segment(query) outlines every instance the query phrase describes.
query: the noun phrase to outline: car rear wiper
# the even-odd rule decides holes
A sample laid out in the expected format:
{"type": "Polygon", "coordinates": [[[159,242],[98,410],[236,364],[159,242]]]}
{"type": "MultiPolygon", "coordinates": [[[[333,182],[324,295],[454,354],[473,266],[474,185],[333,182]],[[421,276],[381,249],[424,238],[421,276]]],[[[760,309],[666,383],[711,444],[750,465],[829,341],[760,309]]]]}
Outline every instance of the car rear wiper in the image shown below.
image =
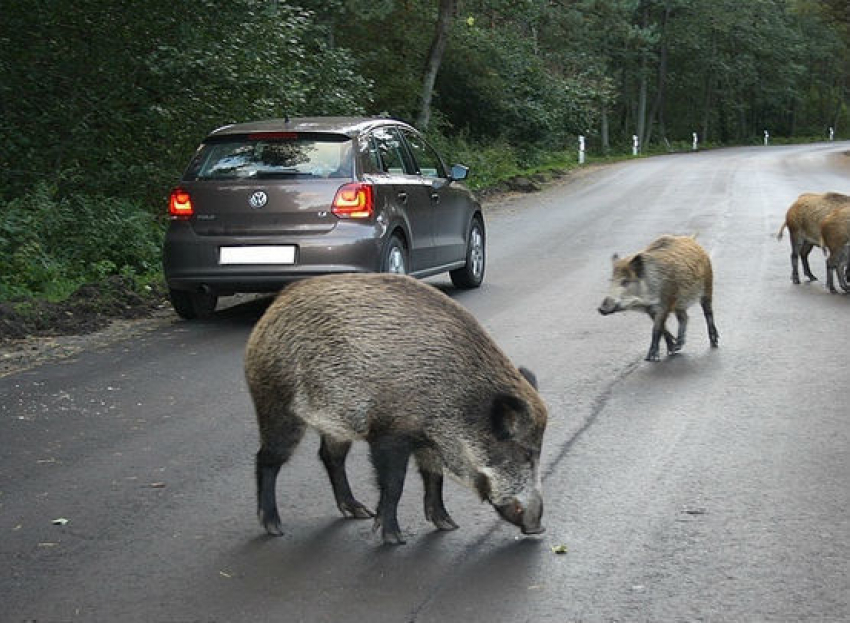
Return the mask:
{"type": "Polygon", "coordinates": [[[305,173],[294,169],[288,169],[284,170],[262,171],[257,171],[256,176],[258,178],[268,178],[289,177],[303,175],[310,175],[309,173],[305,173]]]}

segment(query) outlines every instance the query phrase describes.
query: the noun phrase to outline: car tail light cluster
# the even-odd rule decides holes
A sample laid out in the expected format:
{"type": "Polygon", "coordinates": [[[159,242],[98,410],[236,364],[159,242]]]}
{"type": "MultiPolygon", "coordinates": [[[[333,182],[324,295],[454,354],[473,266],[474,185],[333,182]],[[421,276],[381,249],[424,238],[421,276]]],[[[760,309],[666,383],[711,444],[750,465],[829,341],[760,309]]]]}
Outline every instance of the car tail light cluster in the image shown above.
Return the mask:
{"type": "Polygon", "coordinates": [[[337,190],[332,206],[332,213],[341,218],[363,219],[371,217],[374,213],[374,195],[372,185],[361,183],[350,183],[342,186],[337,190]]]}
{"type": "Polygon", "coordinates": [[[192,216],[194,211],[191,198],[188,192],[179,188],[175,188],[171,193],[169,203],[169,215],[174,218],[188,218],[192,216]]]}

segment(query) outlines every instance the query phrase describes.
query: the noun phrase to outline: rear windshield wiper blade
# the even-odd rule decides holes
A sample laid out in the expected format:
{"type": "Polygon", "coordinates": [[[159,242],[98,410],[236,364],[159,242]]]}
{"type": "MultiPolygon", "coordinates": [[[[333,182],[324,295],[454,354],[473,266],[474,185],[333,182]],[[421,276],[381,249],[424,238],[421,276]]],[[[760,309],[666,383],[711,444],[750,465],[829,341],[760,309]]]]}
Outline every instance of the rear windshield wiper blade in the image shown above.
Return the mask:
{"type": "Polygon", "coordinates": [[[265,178],[288,177],[303,175],[309,176],[311,174],[292,169],[291,169],[289,170],[259,171],[255,174],[257,178],[265,178]]]}

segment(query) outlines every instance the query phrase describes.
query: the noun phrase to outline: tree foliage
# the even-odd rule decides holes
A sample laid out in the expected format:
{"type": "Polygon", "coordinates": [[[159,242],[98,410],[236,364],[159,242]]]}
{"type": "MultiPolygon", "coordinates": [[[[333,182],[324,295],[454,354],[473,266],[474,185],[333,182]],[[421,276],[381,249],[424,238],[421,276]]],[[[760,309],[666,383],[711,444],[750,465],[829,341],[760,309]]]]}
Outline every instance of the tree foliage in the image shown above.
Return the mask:
{"type": "MultiPolygon", "coordinates": [[[[578,133],[587,136],[590,149],[628,151],[633,134],[648,148],[689,140],[694,131],[704,143],[743,143],[759,140],[766,129],[773,135],[826,137],[831,126],[838,137],[850,135],[850,14],[846,0],[442,0],[146,0],[6,0],[0,27],[0,233],[6,254],[3,273],[29,265],[51,270],[54,261],[97,262],[95,255],[79,261],[70,253],[46,253],[45,240],[62,245],[61,239],[23,215],[51,219],[51,208],[67,216],[79,209],[91,229],[99,225],[91,206],[108,205],[110,217],[135,224],[162,214],[166,196],[200,139],[214,128],[230,122],[289,115],[387,114],[410,121],[431,119],[428,130],[437,143],[475,159],[481,180],[492,180],[509,167],[528,167],[552,152],[574,149],[578,133]]],[[[132,262],[104,247],[105,269],[142,271],[154,259],[132,262]]],[[[75,230],[67,245],[86,239],[75,230]]],[[[149,245],[135,252],[151,254],[149,245]]]]}

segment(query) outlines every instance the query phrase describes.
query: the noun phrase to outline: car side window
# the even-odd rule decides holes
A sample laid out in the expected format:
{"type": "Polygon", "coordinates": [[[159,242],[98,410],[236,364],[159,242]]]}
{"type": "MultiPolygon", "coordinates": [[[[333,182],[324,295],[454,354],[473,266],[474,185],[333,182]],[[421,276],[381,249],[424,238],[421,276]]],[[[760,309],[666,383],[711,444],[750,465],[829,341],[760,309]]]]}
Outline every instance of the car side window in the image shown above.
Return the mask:
{"type": "Polygon", "coordinates": [[[375,138],[371,135],[361,136],[358,141],[358,150],[360,154],[360,159],[363,164],[363,172],[367,174],[374,174],[382,172],[382,166],[378,148],[375,138]]]}
{"type": "Polygon", "coordinates": [[[380,161],[380,170],[383,172],[398,175],[408,174],[409,175],[416,173],[414,165],[410,160],[404,148],[402,139],[395,128],[387,127],[376,129],[373,133],[375,143],[380,161]]]}
{"type": "Polygon", "coordinates": [[[446,178],[447,176],[444,166],[441,159],[437,153],[421,136],[408,131],[404,131],[404,136],[409,144],[420,173],[423,177],[432,178],[446,178]]]}

